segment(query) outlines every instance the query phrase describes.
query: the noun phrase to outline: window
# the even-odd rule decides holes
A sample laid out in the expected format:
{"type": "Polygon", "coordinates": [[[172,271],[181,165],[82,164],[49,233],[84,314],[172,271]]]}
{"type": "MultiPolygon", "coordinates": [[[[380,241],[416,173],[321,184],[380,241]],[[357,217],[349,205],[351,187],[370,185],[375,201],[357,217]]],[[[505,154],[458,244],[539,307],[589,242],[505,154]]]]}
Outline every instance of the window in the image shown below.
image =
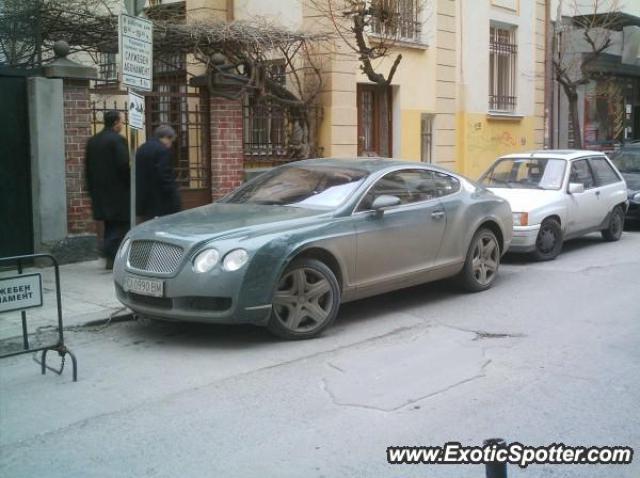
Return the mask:
{"type": "MultiPolygon", "coordinates": [[[[286,137],[287,117],[285,109],[280,105],[272,101],[252,96],[246,96],[244,102],[244,152],[247,159],[262,160],[283,159],[287,157],[286,137]]],[[[280,85],[286,86],[286,64],[282,61],[272,61],[267,64],[268,76],[280,85]]]]}
{"type": "Polygon", "coordinates": [[[620,179],[614,170],[605,158],[591,158],[589,160],[596,182],[598,186],[606,185],[618,182],[620,181],[620,179]]]}
{"type": "Polygon", "coordinates": [[[433,134],[433,124],[434,114],[422,114],[421,121],[421,161],[425,163],[432,163],[432,156],[433,134]]]}
{"type": "Polygon", "coordinates": [[[420,0],[372,0],[372,22],[371,29],[374,34],[405,40],[416,42],[420,42],[419,4],[420,0]]]}
{"type": "Polygon", "coordinates": [[[491,111],[506,112],[514,112],[516,108],[517,102],[516,91],[517,55],[516,32],[515,28],[507,28],[495,26],[490,26],[490,43],[489,48],[490,52],[489,67],[489,108],[491,111]]]}
{"type": "Polygon", "coordinates": [[[363,211],[371,209],[374,200],[381,195],[389,195],[399,197],[402,204],[409,204],[433,199],[451,194],[458,191],[460,187],[459,181],[455,178],[444,173],[426,170],[403,170],[387,174],[376,183],[363,198],[358,210],[363,211]]]}
{"type": "Polygon", "coordinates": [[[573,162],[571,167],[570,182],[583,184],[585,189],[589,189],[594,187],[595,182],[592,174],[591,169],[586,159],[578,160],[573,162]]]}
{"type": "Polygon", "coordinates": [[[513,159],[503,159],[498,161],[481,177],[480,182],[485,186],[492,188],[505,188],[546,189],[557,190],[561,188],[565,173],[566,161],[558,159],[534,158],[515,158],[513,159]]]}
{"type": "Polygon", "coordinates": [[[99,79],[95,82],[96,87],[111,86],[117,85],[118,81],[117,73],[116,54],[108,52],[98,52],[98,75],[99,79]]]}

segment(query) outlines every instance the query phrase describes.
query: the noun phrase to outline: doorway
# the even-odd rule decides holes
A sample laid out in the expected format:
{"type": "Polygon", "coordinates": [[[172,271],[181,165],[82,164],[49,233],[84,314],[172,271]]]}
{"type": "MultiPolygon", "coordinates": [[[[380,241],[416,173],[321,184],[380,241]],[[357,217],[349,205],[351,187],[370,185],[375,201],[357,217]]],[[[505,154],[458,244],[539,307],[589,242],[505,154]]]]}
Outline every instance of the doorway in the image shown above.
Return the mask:
{"type": "Polygon", "coordinates": [[[368,84],[357,84],[358,137],[358,156],[373,156],[390,157],[392,153],[392,99],[391,88],[368,84]]]}

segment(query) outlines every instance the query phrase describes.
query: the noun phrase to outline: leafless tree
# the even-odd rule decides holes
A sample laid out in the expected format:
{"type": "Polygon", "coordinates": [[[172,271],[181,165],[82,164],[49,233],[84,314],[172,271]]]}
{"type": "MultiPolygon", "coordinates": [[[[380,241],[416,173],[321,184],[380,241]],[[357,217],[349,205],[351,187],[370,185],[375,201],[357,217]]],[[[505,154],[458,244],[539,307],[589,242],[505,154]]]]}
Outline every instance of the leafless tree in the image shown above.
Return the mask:
{"type": "Polygon", "coordinates": [[[578,105],[578,89],[594,79],[593,65],[612,45],[614,32],[619,22],[620,0],[592,0],[586,12],[584,3],[577,0],[570,0],[569,7],[572,15],[563,17],[563,1],[561,0],[558,7],[558,13],[555,26],[555,53],[552,63],[555,78],[562,88],[567,98],[569,106],[569,112],[574,140],[574,147],[583,148],[583,143],[578,105]]]}
{"type": "Polygon", "coordinates": [[[401,10],[400,0],[308,0],[311,6],[329,21],[329,25],[349,49],[356,54],[362,71],[372,83],[382,87],[390,85],[402,59],[402,54],[397,53],[387,72],[378,71],[374,64],[377,60],[394,55],[394,48],[405,30],[409,28],[413,31],[419,31],[418,19],[424,5],[421,0],[414,0],[407,3],[412,9],[408,13],[401,10]]]}
{"type": "MultiPolygon", "coordinates": [[[[311,132],[313,115],[322,85],[320,58],[312,54],[313,46],[327,39],[327,34],[296,32],[262,21],[242,22],[228,22],[212,20],[189,21],[173,9],[151,9],[146,12],[154,24],[154,57],[163,61],[187,57],[204,66],[211,94],[239,99],[249,94],[260,101],[276,103],[292,118],[290,132],[296,143],[291,147],[294,158],[303,157],[314,153],[315,134],[311,132]],[[283,82],[280,74],[272,68],[274,58],[283,61],[287,81],[283,82]]],[[[113,0],[5,0],[0,5],[0,65],[26,69],[37,68],[52,57],[52,46],[55,41],[64,40],[70,44],[72,53],[83,52],[95,58],[99,52],[118,52],[118,17],[112,9],[113,0]]]]}

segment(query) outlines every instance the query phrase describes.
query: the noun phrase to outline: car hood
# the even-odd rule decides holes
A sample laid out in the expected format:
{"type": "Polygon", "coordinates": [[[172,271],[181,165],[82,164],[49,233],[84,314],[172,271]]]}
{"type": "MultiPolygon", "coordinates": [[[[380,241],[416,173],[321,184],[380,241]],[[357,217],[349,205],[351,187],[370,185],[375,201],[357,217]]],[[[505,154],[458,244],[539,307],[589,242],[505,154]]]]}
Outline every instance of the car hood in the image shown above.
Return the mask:
{"type": "Polygon", "coordinates": [[[507,200],[511,207],[512,211],[517,212],[527,212],[544,207],[558,201],[560,195],[559,191],[554,190],[503,188],[488,188],[495,194],[507,200]]]}
{"type": "Polygon", "coordinates": [[[623,178],[624,178],[627,185],[628,191],[633,192],[640,191],[640,173],[622,173],[623,178]]]}
{"type": "Polygon", "coordinates": [[[130,235],[135,239],[152,237],[158,239],[166,239],[182,242],[198,242],[235,235],[252,235],[280,229],[292,228],[307,224],[315,218],[330,217],[331,213],[323,210],[283,206],[244,204],[213,203],[209,205],[187,210],[179,213],[154,219],[137,226],[130,235]]]}

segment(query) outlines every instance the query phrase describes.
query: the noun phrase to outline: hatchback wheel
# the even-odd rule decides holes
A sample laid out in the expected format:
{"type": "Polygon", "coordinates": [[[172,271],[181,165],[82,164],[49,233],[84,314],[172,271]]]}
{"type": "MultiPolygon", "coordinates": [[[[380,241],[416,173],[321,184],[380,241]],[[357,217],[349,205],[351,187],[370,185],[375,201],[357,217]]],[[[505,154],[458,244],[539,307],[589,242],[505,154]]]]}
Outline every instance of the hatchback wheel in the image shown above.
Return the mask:
{"type": "Polygon", "coordinates": [[[556,219],[545,219],[542,223],[536,239],[535,249],[532,254],[533,258],[538,261],[546,261],[555,259],[561,253],[563,242],[563,236],[560,224],[556,219]]]}
{"type": "Polygon", "coordinates": [[[476,292],[488,289],[492,284],[497,274],[500,262],[501,253],[499,244],[495,235],[491,230],[482,228],[476,233],[471,242],[460,278],[463,286],[467,290],[471,292],[476,292]]]}
{"type": "Polygon", "coordinates": [[[606,241],[617,241],[621,238],[623,230],[624,224],[624,212],[620,206],[614,208],[611,214],[608,227],[600,232],[606,241]]]}
{"type": "Polygon", "coordinates": [[[276,288],[272,302],[272,312],[268,325],[269,330],[277,336],[287,339],[305,339],[317,336],[333,322],[339,309],[341,295],[339,285],[331,269],[321,262],[314,259],[301,259],[293,262],[283,273],[276,288]]]}

